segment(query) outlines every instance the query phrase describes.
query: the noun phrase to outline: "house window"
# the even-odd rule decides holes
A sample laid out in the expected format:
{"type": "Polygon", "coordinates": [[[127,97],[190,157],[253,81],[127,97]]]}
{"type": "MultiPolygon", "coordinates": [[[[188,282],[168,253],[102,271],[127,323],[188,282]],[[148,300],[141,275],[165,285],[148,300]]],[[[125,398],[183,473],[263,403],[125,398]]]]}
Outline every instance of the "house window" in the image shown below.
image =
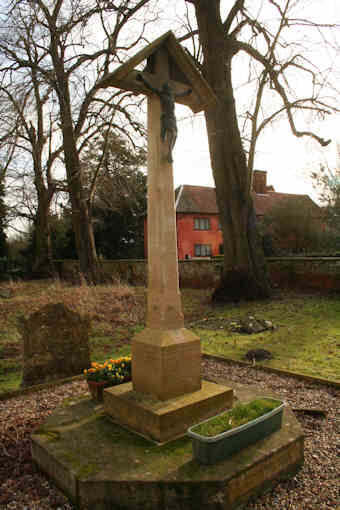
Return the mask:
{"type": "Polygon", "coordinates": [[[211,256],[211,245],[201,244],[195,244],[194,248],[194,252],[196,257],[206,257],[211,256]]]}
{"type": "Polygon", "coordinates": [[[208,218],[194,218],[194,229],[197,230],[210,230],[211,228],[210,223],[210,219],[208,218]]]}

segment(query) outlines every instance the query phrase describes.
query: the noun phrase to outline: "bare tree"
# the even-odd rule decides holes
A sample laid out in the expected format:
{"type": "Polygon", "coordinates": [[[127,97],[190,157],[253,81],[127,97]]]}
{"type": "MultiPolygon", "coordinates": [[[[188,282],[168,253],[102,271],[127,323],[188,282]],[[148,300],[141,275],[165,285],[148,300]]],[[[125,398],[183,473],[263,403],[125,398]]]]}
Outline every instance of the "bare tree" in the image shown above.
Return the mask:
{"type": "Polygon", "coordinates": [[[213,298],[217,301],[260,298],[270,295],[263,254],[257,235],[254,208],[250,194],[253,158],[258,133],[270,119],[258,126],[258,116],[264,88],[268,86],[281,102],[276,114],[284,111],[293,134],[298,137],[311,137],[324,147],[330,142],[312,131],[298,128],[294,112],[302,108],[321,114],[334,110],[335,100],[323,101],[318,93],[322,83],[316,67],[302,54],[292,54],[283,36],[284,30],[289,32],[297,25],[321,31],[324,27],[307,19],[299,19],[289,12],[297,3],[293,0],[286,0],[279,3],[274,0],[262,1],[277,13],[278,25],[274,31],[257,16],[252,16],[245,0],[235,0],[223,21],[220,10],[220,0],[185,0],[194,5],[198,28],[198,32],[203,54],[202,72],[217,96],[219,102],[205,111],[211,161],[224,239],[224,269],[219,287],[215,291],[213,298]],[[233,59],[242,53],[262,68],[259,81],[258,101],[255,105],[252,128],[253,132],[249,164],[242,142],[238,120],[233,82],[233,59]],[[309,77],[314,93],[297,99],[290,85],[290,69],[299,73],[301,79],[309,77]]]}
{"type": "MultiPolygon", "coordinates": [[[[98,276],[97,257],[95,246],[87,191],[84,187],[84,179],[79,152],[86,143],[86,139],[104,127],[97,122],[105,109],[113,107],[121,95],[120,91],[113,94],[99,97],[99,88],[98,84],[108,70],[111,61],[119,61],[119,52],[129,51],[129,46],[119,45],[119,36],[127,24],[149,0],[127,0],[118,3],[80,0],[37,0],[33,2],[16,1],[9,10],[8,21],[11,31],[0,38],[0,49],[5,57],[2,69],[5,85],[19,75],[27,72],[47,85],[58,109],[68,190],[72,207],[72,220],[81,270],[88,281],[95,282],[98,276]],[[102,32],[103,42],[99,43],[93,32],[92,26],[96,26],[95,32],[102,32]],[[29,36],[27,30],[30,26],[29,36]]],[[[129,113],[118,103],[117,113],[126,117],[129,113]]],[[[40,143],[36,128],[31,129],[31,143],[36,136],[37,144],[40,143]]],[[[136,44],[142,36],[143,24],[141,31],[129,45],[136,44]]],[[[125,125],[117,120],[116,125],[125,125]]]]}
{"type": "MultiPolygon", "coordinates": [[[[27,208],[27,201],[24,209],[19,214],[19,208],[16,208],[16,215],[26,216],[34,225],[34,252],[32,268],[33,276],[50,276],[54,274],[52,259],[49,219],[51,201],[56,189],[56,181],[53,177],[52,172],[53,167],[61,153],[61,144],[56,143],[53,136],[57,128],[52,115],[46,108],[51,89],[47,87],[39,80],[33,66],[28,73],[29,81],[20,84],[1,86],[0,91],[16,115],[16,138],[12,143],[12,150],[17,156],[19,165],[12,164],[7,171],[9,179],[15,182],[14,186],[18,192],[18,179],[23,187],[22,192],[26,195],[32,195],[27,193],[25,178],[29,177],[34,183],[36,207],[27,208]],[[23,160],[27,163],[27,168],[23,169],[23,160]]],[[[27,44],[27,55],[33,62],[36,55],[31,53],[32,48],[27,44]]],[[[15,195],[14,202],[18,203],[18,195],[11,193],[15,195]]]]}

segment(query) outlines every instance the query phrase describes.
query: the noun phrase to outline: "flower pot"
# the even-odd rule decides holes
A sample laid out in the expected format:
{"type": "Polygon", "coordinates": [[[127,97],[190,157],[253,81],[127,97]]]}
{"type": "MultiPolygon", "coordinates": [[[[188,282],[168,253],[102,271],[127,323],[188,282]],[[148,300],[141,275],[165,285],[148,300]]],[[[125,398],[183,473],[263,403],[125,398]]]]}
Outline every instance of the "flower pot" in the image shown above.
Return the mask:
{"type": "MultiPolygon", "coordinates": [[[[237,427],[212,437],[203,436],[192,431],[197,425],[193,426],[188,429],[188,435],[192,438],[193,454],[194,458],[201,464],[213,464],[223,460],[236,453],[242,449],[264,438],[273,432],[281,428],[284,403],[279,400],[279,405],[273,410],[257,418],[237,427]]],[[[200,423],[206,423],[215,418],[213,417],[200,423]]],[[[272,399],[268,397],[268,399],[277,401],[277,399],[272,399]]]]}
{"type": "Polygon", "coordinates": [[[110,382],[104,381],[105,382],[87,381],[88,387],[90,392],[93,399],[99,401],[103,401],[103,389],[110,386],[110,382]]]}

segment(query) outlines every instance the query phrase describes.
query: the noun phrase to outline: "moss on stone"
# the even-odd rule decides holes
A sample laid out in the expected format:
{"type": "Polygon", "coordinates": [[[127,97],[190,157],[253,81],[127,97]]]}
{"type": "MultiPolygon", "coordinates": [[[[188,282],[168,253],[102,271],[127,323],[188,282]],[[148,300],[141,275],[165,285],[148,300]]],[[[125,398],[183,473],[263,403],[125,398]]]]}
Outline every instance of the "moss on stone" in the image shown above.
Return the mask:
{"type": "Polygon", "coordinates": [[[42,426],[36,429],[35,428],[34,435],[44,436],[42,437],[46,438],[50,442],[59,440],[60,438],[60,432],[56,430],[47,428],[47,427],[42,426]]]}
{"type": "Polygon", "coordinates": [[[84,394],[85,395],[75,396],[69,397],[63,400],[60,406],[61,407],[66,407],[77,404],[83,400],[87,400],[88,399],[88,395],[84,394]]]}
{"type": "Polygon", "coordinates": [[[191,453],[191,442],[186,435],[183,437],[173,441],[168,442],[162,445],[158,446],[159,453],[166,455],[182,456],[186,454],[191,453]]]}
{"type": "Polygon", "coordinates": [[[89,462],[85,461],[80,452],[70,451],[64,451],[62,452],[62,456],[66,462],[70,465],[72,469],[80,480],[88,478],[94,475],[99,472],[101,468],[100,468],[99,464],[93,461],[89,462]]]}

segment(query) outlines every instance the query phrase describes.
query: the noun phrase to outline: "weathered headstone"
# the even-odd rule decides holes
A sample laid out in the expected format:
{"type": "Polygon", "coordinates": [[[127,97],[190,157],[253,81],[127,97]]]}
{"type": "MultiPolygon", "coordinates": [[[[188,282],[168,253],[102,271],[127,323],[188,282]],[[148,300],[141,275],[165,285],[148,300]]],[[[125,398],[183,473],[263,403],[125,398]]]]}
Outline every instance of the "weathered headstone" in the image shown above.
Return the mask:
{"type": "Polygon", "coordinates": [[[79,374],[90,365],[88,336],[90,323],[89,318],[81,316],[77,313],[69,309],[62,303],[47,305],[30,315],[27,319],[22,318],[20,326],[23,342],[23,373],[22,386],[29,386],[79,374]]]}

